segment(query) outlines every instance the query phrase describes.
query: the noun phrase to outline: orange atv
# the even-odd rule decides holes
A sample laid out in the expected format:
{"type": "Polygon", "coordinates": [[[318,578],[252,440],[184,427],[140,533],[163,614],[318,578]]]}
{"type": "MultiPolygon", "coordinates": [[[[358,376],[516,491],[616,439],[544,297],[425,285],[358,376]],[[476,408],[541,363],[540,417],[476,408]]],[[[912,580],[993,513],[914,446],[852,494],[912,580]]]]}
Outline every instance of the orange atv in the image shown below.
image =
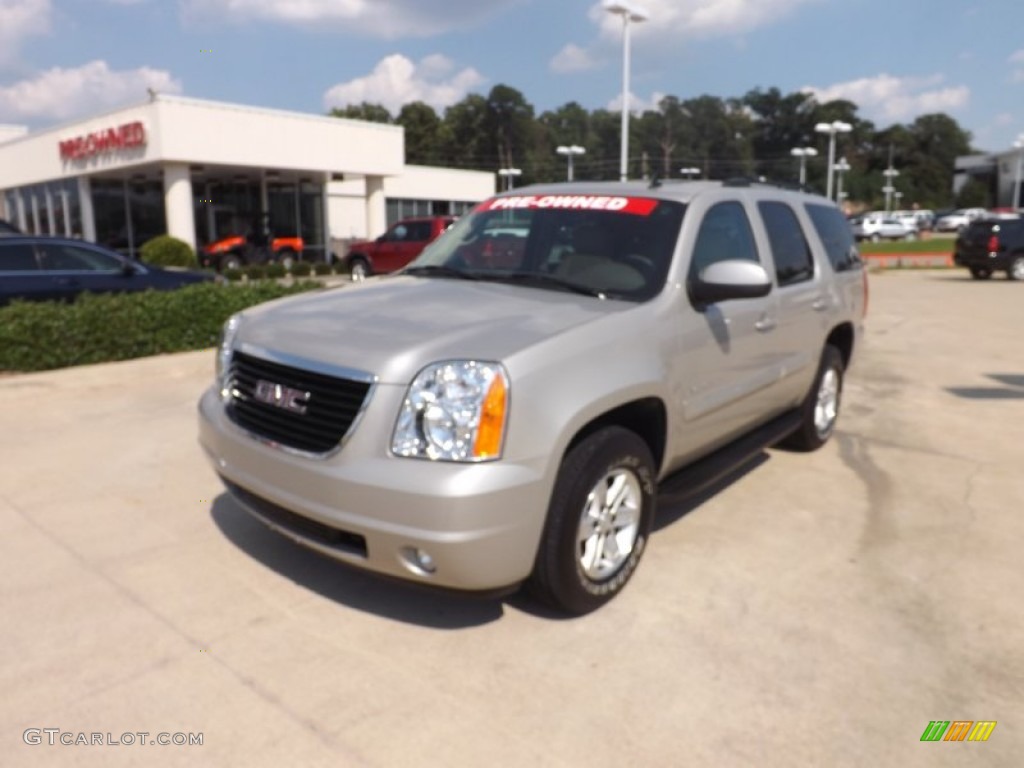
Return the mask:
{"type": "Polygon", "coordinates": [[[228,269],[239,268],[247,264],[258,264],[273,261],[281,262],[288,270],[296,260],[301,258],[305,243],[301,237],[275,237],[270,240],[269,250],[255,245],[252,239],[241,235],[231,235],[203,247],[203,266],[212,266],[221,271],[228,269]]]}

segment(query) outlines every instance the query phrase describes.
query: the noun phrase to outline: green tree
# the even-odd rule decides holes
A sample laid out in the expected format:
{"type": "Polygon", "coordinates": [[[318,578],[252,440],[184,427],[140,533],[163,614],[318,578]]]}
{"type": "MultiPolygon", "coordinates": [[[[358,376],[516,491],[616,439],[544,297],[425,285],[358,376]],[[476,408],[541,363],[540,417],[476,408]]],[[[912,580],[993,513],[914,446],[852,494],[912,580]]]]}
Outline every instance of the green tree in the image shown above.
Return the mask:
{"type": "Polygon", "coordinates": [[[441,147],[443,139],[441,128],[443,122],[432,107],[421,101],[415,101],[403,106],[397,116],[395,122],[404,128],[406,161],[411,164],[436,165],[442,161],[441,147]]]}
{"type": "Polygon", "coordinates": [[[365,102],[355,105],[349,104],[343,108],[332,108],[329,116],[374,122],[385,123],[389,124],[394,122],[392,116],[386,107],[380,104],[365,102]]]}

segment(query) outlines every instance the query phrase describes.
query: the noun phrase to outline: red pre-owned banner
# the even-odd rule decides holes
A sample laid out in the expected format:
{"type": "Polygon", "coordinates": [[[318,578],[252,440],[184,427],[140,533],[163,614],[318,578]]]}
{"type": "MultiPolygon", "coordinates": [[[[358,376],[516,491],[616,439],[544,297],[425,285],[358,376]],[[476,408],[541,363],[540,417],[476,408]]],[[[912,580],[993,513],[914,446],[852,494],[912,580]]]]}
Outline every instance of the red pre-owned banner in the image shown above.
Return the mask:
{"type": "Polygon", "coordinates": [[[542,196],[518,195],[490,199],[481,204],[479,210],[556,209],[600,210],[646,216],[652,212],[659,202],[655,199],[617,196],[585,195],[546,195],[542,196]]]}
{"type": "Polygon", "coordinates": [[[88,134],[59,142],[60,157],[64,160],[85,158],[117,149],[137,147],[145,145],[146,141],[145,129],[142,122],[136,121],[116,127],[93,132],[88,134]]]}

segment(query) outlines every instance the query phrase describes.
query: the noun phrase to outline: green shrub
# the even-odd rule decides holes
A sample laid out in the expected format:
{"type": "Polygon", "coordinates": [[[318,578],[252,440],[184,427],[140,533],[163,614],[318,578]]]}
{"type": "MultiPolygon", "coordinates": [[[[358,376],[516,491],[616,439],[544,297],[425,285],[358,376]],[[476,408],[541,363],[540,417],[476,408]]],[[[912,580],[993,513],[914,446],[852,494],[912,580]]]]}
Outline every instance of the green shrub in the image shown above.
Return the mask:
{"type": "Polygon", "coordinates": [[[313,264],[313,271],[315,275],[319,276],[323,276],[331,274],[331,265],[324,262],[317,262],[313,264]]]}
{"type": "Polygon", "coordinates": [[[312,271],[312,265],[308,262],[297,261],[292,265],[291,274],[296,277],[305,277],[310,275],[312,271]]]}
{"type": "Polygon", "coordinates": [[[262,265],[255,264],[245,267],[244,272],[250,281],[255,281],[264,279],[267,275],[267,269],[262,265]]]}
{"type": "Polygon", "coordinates": [[[16,301],[0,310],[0,371],[34,371],[128,359],[211,347],[216,343],[221,326],[230,315],[247,307],[273,299],[322,287],[314,281],[303,281],[288,285],[272,282],[238,285],[199,284],[168,292],[151,291],[111,295],[85,294],[73,303],[16,301]]]}
{"type": "Polygon", "coordinates": [[[224,270],[223,275],[229,282],[237,282],[241,280],[244,274],[242,270],[238,268],[230,268],[224,270]]]}
{"type": "Polygon", "coordinates": [[[168,235],[161,235],[151,239],[142,245],[140,250],[141,260],[146,263],[157,266],[168,266],[192,268],[198,267],[198,260],[195,252],[189,244],[181,240],[168,235]]]}
{"type": "Polygon", "coordinates": [[[286,272],[284,265],[278,262],[267,264],[266,269],[266,276],[269,278],[279,279],[285,276],[286,272]]]}

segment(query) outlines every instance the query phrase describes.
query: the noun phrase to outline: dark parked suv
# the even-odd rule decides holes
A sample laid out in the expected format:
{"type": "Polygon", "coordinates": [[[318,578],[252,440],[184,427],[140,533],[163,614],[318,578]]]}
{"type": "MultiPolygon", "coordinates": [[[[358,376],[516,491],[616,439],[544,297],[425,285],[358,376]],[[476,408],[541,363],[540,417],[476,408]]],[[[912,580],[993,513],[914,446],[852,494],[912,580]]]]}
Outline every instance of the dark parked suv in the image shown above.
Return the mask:
{"type": "Polygon", "coordinates": [[[995,271],[1005,271],[1010,279],[1019,281],[1024,280],[1024,219],[987,219],[975,221],[968,225],[957,238],[954,257],[955,264],[969,269],[972,276],[977,279],[988,279],[995,271]]]}
{"type": "Polygon", "coordinates": [[[170,271],[132,261],[101,246],[79,240],[43,236],[11,235],[0,238],[0,306],[14,299],[35,300],[70,300],[84,292],[114,293],[140,291],[148,289],[169,290],[195,283],[212,280],[213,276],[207,273],[170,271]]]}

